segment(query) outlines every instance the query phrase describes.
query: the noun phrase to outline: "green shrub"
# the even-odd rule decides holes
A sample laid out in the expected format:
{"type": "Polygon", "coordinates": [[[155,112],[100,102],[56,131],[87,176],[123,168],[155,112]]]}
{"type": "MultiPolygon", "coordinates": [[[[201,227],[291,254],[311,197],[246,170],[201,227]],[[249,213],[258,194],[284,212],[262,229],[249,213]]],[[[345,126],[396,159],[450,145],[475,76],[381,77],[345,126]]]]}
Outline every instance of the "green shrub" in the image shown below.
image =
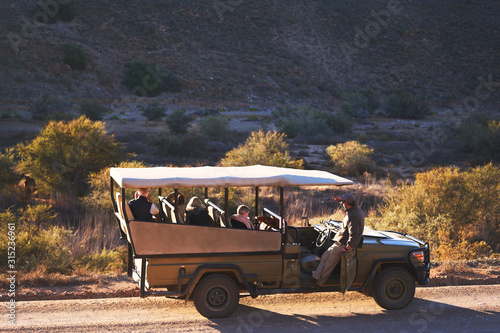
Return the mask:
{"type": "Polygon", "coordinates": [[[252,132],[250,137],[246,140],[245,144],[242,144],[227,153],[221,161],[221,166],[245,166],[258,164],[270,166],[285,167],[302,169],[304,160],[294,160],[289,153],[285,135],[277,132],[269,132],[265,133],[261,130],[257,132],[252,132]]]}
{"type": "Polygon", "coordinates": [[[401,90],[395,90],[389,97],[385,104],[384,108],[387,114],[391,117],[407,119],[423,119],[430,113],[430,109],[427,105],[419,95],[415,95],[407,91],[401,90]]]}
{"type": "Polygon", "coordinates": [[[96,101],[84,101],[80,106],[80,114],[84,115],[91,120],[95,121],[100,120],[102,120],[104,114],[108,113],[108,109],[104,106],[96,101]]]}
{"type": "Polygon", "coordinates": [[[33,100],[30,106],[30,111],[33,119],[38,120],[68,120],[73,118],[73,115],[69,113],[72,107],[71,102],[57,97],[51,96],[45,93],[39,97],[33,100]]]}
{"type": "Polygon", "coordinates": [[[196,134],[184,134],[176,135],[167,134],[163,135],[157,136],[151,140],[151,144],[160,156],[167,158],[190,157],[199,157],[203,155],[206,142],[206,139],[196,134]]]}
{"type": "Polygon", "coordinates": [[[344,133],[350,129],[352,125],[349,117],[338,113],[307,108],[294,108],[286,107],[273,111],[273,118],[275,118],[275,124],[279,131],[286,134],[288,137],[293,138],[300,136],[329,135],[341,133],[344,133]]]}
{"type": "Polygon", "coordinates": [[[165,108],[161,106],[160,105],[157,101],[147,104],[142,110],[142,114],[150,121],[157,121],[164,117],[166,114],[165,108]]]}
{"type": "Polygon", "coordinates": [[[67,44],[65,50],[65,55],[63,59],[64,63],[68,64],[72,69],[76,69],[81,70],[85,69],[86,61],[86,57],[85,53],[81,50],[81,48],[76,45],[72,44],[67,44]]]}
{"type": "Polygon", "coordinates": [[[192,121],[194,121],[194,117],[188,115],[184,109],[180,109],[172,112],[167,115],[166,119],[166,123],[172,134],[176,135],[181,134],[185,134],[187,131],[192,121]]]}
{"type": "Polygon", "coordinates": [[[359,118],[369,118],[372,113],[380,106],[380,102],[378,100],[378,95],[374,91],[370,90],[360,90],[362,91],[351,93],[346,95],[344,102],[340,106],[342,111],[347,114],[359,118]]]}
{"type": "Polygon", "coordinates": [[[130,89],[133,94],[144,97],[152,97],[157,96],[163,92],[179,92],[181,87],[177,78],[174,74],[170,73],[163,69],[154,66],[144,61],[138,60],[125,64],[125,73],[122,82],[126,87],[130,89]]]}
{"type": "Polygon", "coordinates": [[[12,186],[17,182],[18,178],[14,170],[15,165],[14,162],[14,155],[12,150],[8,150],[4,153],[0,153],[0,193],[6,191],[10,191],[12,186]]]}
{"type": "Polygon", "coordinates": [[[332,145],[326,148],[327,154],[331,160],[337,172],[348,175],[359,175],[365,172],[373,172],[375,168],[375,162],[370,158],[374,150],[366,145],[360,143],[356,141],[348,141],[348,142],[332,145]]]}
{"type": "MultiPolygon", "coordinates": [[[[47,273],[57,272],[66,274],[71,272],[71,253],[68,247],[71,234],[67,229],[51,225],[50,224],[57,215],[51,209],[51,205],[41,205],[29,206],[16,210],[10,208],[0,214],[0,222],[1,230],[6,231],[9,223],[14,223],[16,227],[16,270],[25,272],[37,270],[40,267],[44,267],[47,273]]],[[[0,257],[7,258],[8,242],[8,237],[0,237],[0,257]]]]}
{"type": "Polygon", "coordinates": [[[433,248],[431,252],[438,259],[471,259],[490,254],[492,248],[497,253],[500,249],[500,231],[498,227],[500,220],[500,167],[491,163],[486,165],[463,171],[455,167],[439,167],[426,172],[416,174],[416,178],[414,184],[404,184],[388,194],[383,205],[379,207],[377,218],[371,221],[375,228],[386,230],[391,229],[402,232],[406,232],[431,244],[433,248]]]}
{"type": "Polygon", "coordinates": [[[497,162],[500,161],[500,121],[493,119],[494,117],[489,114],[481,112],[477,112],[462,121],[462,123],[455,127],[454,136],[460,143],[458,146],[459,151],[469,154],[470,159],[474,162],[477,163],[493,161],[497,162]]]}
{"type": "Polygon", "coordinates": [[[225,141],[229,135],[229,123],[227,119],[223,117],[219,116],[210,116],[208,117],[204,117],[200,119],[199,124],[201,134],[202,134],[208,137],[212,140],[217,141],[225,141]]]}
{"type": "Polygon", "coordinates": [[[92,172],[96,172],[107,166],[113,165],[124,159],[123,152],[123,145],[117,142],[113,136],[106,133],[105,124],[101,122],[94,122],[83,116],[70,122],[51,122],[42,129],[39,135],[29,142],[17,144],[16,148],[19,159],[18,168],[21,172],[30,173],[37,182],[37,188],[45,193],[50,193],[72,191],[82,195],[86,189],[86,178],[92,172]]]}
{"type": "Polygon", "coordinates": [[[121,273],[126,270],[128,257],[127,248],[125,245],[123,245],[113,250],[109,250],[105,249],[98,253],[88,254],[84,254],[78,261],[78,265],[83,267],[87,271],[103,274],[108,273],[121,273]]]}

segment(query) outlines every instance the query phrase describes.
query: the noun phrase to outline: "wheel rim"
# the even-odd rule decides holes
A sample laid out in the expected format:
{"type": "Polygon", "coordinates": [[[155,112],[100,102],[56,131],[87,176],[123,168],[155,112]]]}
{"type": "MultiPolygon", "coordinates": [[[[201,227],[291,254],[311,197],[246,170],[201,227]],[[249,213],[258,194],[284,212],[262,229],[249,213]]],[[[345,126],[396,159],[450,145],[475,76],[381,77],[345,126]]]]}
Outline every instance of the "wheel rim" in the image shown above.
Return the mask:
{"type": "Polygon", "coordinates": [[[215,307],[219,307],[224,306],[224,305],[227,301],[227,292],[223,288],[217,287],[212,289],[211,289],[207,295],[207,301],[210,306],[215,307]]]}
{"type": "Polygon", "coordinates": [[[397,279],[393,279],[388,282],[385,288],[385,293],[388,298],[392,300],[397,300],[404,296],[406,288],[404,282],[401,280],[397,279]]]}

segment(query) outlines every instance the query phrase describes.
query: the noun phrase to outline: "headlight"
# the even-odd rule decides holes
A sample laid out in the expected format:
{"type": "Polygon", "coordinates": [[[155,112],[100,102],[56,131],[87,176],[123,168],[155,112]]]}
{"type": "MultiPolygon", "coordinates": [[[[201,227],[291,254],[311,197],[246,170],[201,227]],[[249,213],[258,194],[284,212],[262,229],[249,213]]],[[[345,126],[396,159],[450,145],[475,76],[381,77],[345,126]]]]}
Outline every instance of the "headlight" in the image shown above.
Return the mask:
{"type": "Polygon", "coordinates": [[[424,251],[415,251],[417,252],[412,252],[412,255],[419,261],[423,263],[425,259],[424,251]]]}

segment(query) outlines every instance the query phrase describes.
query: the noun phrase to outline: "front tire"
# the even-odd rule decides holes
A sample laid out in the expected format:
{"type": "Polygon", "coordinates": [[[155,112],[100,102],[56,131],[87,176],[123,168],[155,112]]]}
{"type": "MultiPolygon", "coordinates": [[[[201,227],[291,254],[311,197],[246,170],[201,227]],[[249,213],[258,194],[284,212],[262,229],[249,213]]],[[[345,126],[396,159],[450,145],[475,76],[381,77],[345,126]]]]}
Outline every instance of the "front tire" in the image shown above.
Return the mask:
{"type": "Polygon", "coordinates": [[[196,287],[194,293],[194,303],[196,308],[200,314],[208,318],[219,318],[226,317],[232,313],[236,308],[239,302],[239,290],[237,285],[234,280],[227,276],[222,274],[213,274],[203,278],[196,287]]]}
{"type": "Polygon", "coordinates": [[[374,298],[378,305],[386,309],[391,310],[401,309],[407,306],[414,297],[415,291],[415,283],[413,278],[407,270],[399,267],[392,267],[382,270],[376,277],[374,285],[374,298]]]}

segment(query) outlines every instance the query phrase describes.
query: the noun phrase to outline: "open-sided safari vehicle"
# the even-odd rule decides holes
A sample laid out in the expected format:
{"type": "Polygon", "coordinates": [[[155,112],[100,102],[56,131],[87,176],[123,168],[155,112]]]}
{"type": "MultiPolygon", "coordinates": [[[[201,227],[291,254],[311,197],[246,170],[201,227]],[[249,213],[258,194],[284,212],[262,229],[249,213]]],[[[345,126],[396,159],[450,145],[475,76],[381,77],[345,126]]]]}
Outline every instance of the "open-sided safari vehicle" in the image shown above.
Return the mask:
{"type": "Polygon", "coordinates": [[[193,298],[197,310],[206,317],[225,317],[232,313],[238,304],[240,292],[255,297],[264,294],[292,292],[310,292],[355,290],[373,297],[379,305],[387,309],[399,309],[404,307],[414,298],[415,282],[426,284],[429,280],[429,245],[409,235],[396,232],[378,231],[365,227],[362,241],[357,248],[342,256],[341,261],[323,287],[311,289],[301,285],[301,281],[317,267],[322,253],[331,245],[331,239],[340,226],[340,221],[328,220],[311,227],[307,220],[300,226],[289,226],[285,217],[284,192],[287,186],[336,186],[353,184],[350,180],[322,171],[289,169],[256,165],[245,167],[202,167],[180,168],[161,167],[147,168],[110,168],[110,188],[116,217],[122,237],[127,240],[129,253],[128,272],[139,284],[141,297],[157,295],[189,299],[193,298]],[[188,198],[181,197],[180,188],[204,188],[206,197],[210,190],[224,191],[224,202],[218,206],[208,197],[204,198],[211,216],[215,222],[213,227],[184,224],[184,205],[188,198]],[[229,216],[229,190],[233,187],[252,187],[255,194],[255,230],[233,228],[229,216]],[[135,221],[125,197],[128,189],[157,188],[160,212],[155,222],[135,221]],[[259,187],[278,187],[280,195],[278,213],[259,205],[259,187]]]}

